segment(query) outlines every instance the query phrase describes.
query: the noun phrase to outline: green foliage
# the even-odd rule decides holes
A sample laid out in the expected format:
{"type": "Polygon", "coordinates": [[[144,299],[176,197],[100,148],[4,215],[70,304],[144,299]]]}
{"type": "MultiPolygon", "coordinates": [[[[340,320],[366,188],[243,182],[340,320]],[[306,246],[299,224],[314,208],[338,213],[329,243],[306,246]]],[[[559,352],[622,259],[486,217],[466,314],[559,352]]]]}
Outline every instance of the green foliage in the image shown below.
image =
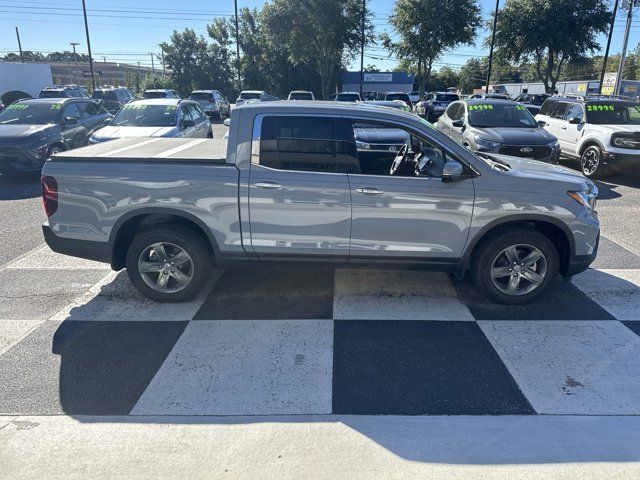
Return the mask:
{"type": "Polygon", "coordinates": [[[177,89],[176,85],[172,77],[167,75],[155,74],[148,73],[146,76],[141,79],[140,84],[140,93],[146,90],[151,89],[177,89]]]}
{"type": "Polygon", "coordinates": [[[404,61],[415,68],[418,78],[420,94],[422,95],[429,81],[434,62],[446,51],[462,44],[470,44],[474,41],[477,28],[481,25],[480,10],[476,0],[458,0],[454,2],[450,0],[396,0],[390,22],[396,32],[398,39],[394,40],[385,32],[382,36],[383,45],[393,53],[400,61],[404,61]]]}
{"type": "MultiPolygon", "coordinates": [[[[499,12],[496,32],[495,55],[504,61],[520,63],[529,61],[533,64],[536,78],[544,83],[547,92],[553,92],[563,69],[568,61],[579,59],[587,53],[598,49],[597,35],[606,32],[611,16],[603,0],[506,0],[504,7],[499,12]]],[[[491,42],[488,36],[486,43],[491,42]]]]}

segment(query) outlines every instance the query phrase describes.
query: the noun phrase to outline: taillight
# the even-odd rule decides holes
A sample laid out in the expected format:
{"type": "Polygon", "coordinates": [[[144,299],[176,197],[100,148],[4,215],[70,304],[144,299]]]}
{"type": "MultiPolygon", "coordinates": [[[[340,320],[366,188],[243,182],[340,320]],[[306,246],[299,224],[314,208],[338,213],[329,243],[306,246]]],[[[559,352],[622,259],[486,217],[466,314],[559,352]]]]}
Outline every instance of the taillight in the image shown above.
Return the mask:
{"type": "Polygon", "coordinates": [[[57,210],[58,206],[58,185],[55,177],[43,175],[41,178],[41,182],[43,205],[47,217],[51,217],[57,210]]]}

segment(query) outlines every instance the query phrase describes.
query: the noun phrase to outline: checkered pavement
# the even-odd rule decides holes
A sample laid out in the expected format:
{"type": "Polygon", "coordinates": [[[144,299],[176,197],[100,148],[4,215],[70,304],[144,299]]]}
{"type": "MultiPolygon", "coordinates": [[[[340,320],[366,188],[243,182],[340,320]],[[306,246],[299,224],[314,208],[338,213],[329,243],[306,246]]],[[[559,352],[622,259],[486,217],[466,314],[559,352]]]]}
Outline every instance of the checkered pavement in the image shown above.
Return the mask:
{"type": "Polygon", "coordinates": [[[0,411],[0,415],[290,415],[307,414],[452,415],[520,414],[639,415],[640,406],[640,256],[603,237],[599,259],[590,270],[559,286],[543,299],[524,307],[489,304],[468,281],[455,281],[446,274],[414,271],[289,268],[229,269],[214,272],[209,289],[190,303],[158,305],[139,296],[123,272],[112,272],[104,265],[54,254],[44,245],[0,269],[0,411]]]}

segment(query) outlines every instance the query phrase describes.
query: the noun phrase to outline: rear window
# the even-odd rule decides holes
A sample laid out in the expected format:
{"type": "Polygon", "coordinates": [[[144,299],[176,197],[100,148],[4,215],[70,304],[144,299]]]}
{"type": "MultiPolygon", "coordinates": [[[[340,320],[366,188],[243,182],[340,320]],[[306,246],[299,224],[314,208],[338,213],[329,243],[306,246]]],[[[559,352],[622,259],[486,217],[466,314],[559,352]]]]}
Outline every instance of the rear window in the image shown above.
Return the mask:
{"type": "Polygon", "coordinates": [[[56,98],[67,97],[67,96],[64,90],[44,90],[40,92],[39,97],[42,98],[56,98]]]}
{"type": "Polygon", "coordinates": [[[313,97],[311,93],[307,92],[292,92],[289,96],[290,101],[291,100],[313,100],[313,97]]]}
{"type": "Polygon", "coordinates": [[[459,96],[455,94],[436,94],[436,98],[435,99],[436,101],[445,102],[451,102],[459,100],[459,96]]]}
{"type": "Polygon", "coordinates": [[[214,99],[212,94],[207,92],[194,92],[188,97],[192,100],[212,100],[214,99]]]}
{"type": "Polygon", "coordinates": [[[286,116],[280,117],[268,116],[263,119],[261,130],[259,164],[267,167],[284,170],[326,172],[337,172],[337,157],[335,120],[331,118],[318,118],[302,116],[286,116]]]}
{"type": "Polygon", "coordinates": [[[107,91],[101,90],[94,90],[92,94],[91,98],[97,99],[114,100],[118,100],[117,96],[115,91],[111,90],[107,91]]]}
{"type": "Polygon", "coordinates": [[[150,91],[146,91],[143,93],[143,97],[147,99],[162,98],[166,98],[167,96],[168,95],[164,92],[150,91]]]}
{"type": "Polygon", "coordinates": [[[401,100],[406,102],[410,102],[409,96],[406,94],[387,94],[385,98],[385,100],[401,100]]]}
{"type": "Polygon", "coordinates": [[[240,99],[246,99],[244,100],[253,99],[260,99],[260,93],[250,92],[242,92],[240,95],[240,99]]]}
{"type": "Polygon", "coordinates": [[[336,101],[347,102],[353,102],[360,101],[360,97],[359,94],[353,93],[341,93],[336,96],[336,101]]]}

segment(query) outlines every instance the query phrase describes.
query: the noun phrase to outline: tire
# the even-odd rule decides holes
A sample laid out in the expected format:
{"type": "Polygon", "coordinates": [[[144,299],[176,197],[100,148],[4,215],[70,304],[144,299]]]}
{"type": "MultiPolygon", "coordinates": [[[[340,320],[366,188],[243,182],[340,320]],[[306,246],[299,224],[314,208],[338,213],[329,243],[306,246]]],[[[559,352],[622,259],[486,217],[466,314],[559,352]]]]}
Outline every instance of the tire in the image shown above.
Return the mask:
{"type": "Polygon", "coordinates": [[[213,257],[209,244],[198,232],[182,226],[172,224],[153,226],[138,233],[130,244],[126,257],[126,267],[128,275],[136,289],[146,297],[158,302],[171,303],[186,301],[201,291],[209,279],[213,266],[213,257]],[[156,252],[154,245],[163,247],[164,253],[156,252]],[[181,262],[174,265],[171,261],[177,258],[181,262]]]}
{"type": "Polygon", "coordinates": [[[47,151],[47,158],[49,158],[53,155],[61,152],[65,150],[59,145],[53,145],[49,147],[47,151]]]}
{"type": "Polygon", "coordinates": [[[559,266],[559,257],[556,247],[544,234],[532,229],[517,228],[494,236],[485,241],[474,254],[472,265],[472,275],[475,285],[490,299],[499,303],[510,304],[524,304],[545,293],[558,280],[559,266]],[[519,261],[525,259],[529,254],[541,254],[540,258],[529,264],[529,269],[519,261]],[[517,261],[513,265],[514,253],[517,261]],[[515,293],[511,287],[516,284],[515,293]]]}
{"type": "Polygon", "coordinates": [[[605,168],[603,163],[602,152],[599,147],[595,145],[591,145],[586,148],[581,155],[579,162],[580,170],[585,177],[592,178],[596,178],[602,176],[604,173],[605,168]]]}

